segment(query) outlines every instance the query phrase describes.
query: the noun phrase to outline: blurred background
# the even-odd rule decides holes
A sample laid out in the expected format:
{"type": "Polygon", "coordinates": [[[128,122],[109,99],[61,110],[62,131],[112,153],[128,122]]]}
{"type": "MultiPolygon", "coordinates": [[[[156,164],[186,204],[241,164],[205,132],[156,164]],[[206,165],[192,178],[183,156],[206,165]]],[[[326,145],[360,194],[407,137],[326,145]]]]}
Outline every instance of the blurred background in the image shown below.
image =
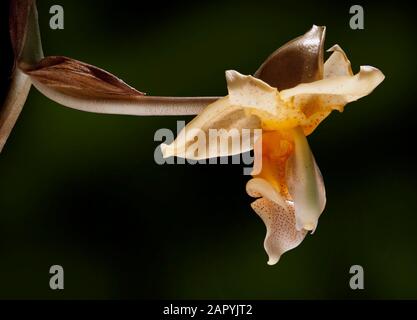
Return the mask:
{"type": "MultiPolygon", "coordinates": [[[[233,68],[245,74],[252,74],[268,55],[287,41],[304,33],[314,24],[327,26],[326,49],[338,42],[348,55],[356,73],[361,65],[374,65],[385,73],[386,79],[371,95],[347,106],[344,113],[333,113],[308,139],[325,179],[328,202],[315,234],[307,237],[298,248],[285,254],[276,266],[268,267],[263,245],[266,227],[250,207],[251,198],[245,192],[246,176],[242,176],[242,165],[157,165],[154,161],[154,132],[161,128],[175,129],[177,120],[189,121],[192,117],[140,117],[91,114],[65,108],[49,100],[32,88],[26,105],[0,157],[0,298],[55,299],[188,298],[241,299],[404,299],[417,298],[417,199],[415,142],[414,137],[416,111],[415,10],[402,1],[362,4],[365,11],[365,30],[350,30],[349,25],[351,3],[308,1],[231,1],[148,3],[105,1],[42,0],[37,2],[45,55],[65,55],[106,69],[140,90],[153,95],[226,95],[224,71],[233,68]],[[65,272],[65,290],[52,292],[49,287],[49,267],[54,264],[63,265],[65,272]],[[65,30],[51,30],[49,8],[55,4],[63,5],[65,12],[65,30]],[[365,290],[351,290],[349,268],[356,264],[363,266],[365,273],[365,290]]],[[[1,1],[1,101],[6,93],[12,62],[7,26],[7,1],[1,1]]]]}

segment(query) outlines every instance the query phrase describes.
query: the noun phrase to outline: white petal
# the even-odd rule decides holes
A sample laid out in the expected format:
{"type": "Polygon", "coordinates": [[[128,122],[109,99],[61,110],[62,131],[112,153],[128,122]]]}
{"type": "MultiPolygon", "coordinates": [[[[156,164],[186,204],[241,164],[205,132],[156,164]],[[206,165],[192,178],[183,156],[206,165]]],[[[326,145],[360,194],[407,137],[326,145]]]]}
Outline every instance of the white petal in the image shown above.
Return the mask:
{"type": "Polygon", "coordinates": [[[294,203],[295,208],[296,226],[297,230],[306,230],[313,231],[317,228],[318,219],[325,207],[326,202],[325,189],[322,176],[309,147],[307,140],[301,128],[293,129],[294,135],[294,140],[295,148],[294,153],[289,160],[287,166],[287,181],[290,194],[294,203]]]}
{"type": "Polygon", "coordinates": [[[324,78],[330,78],[340,76],[352,76],[353,74],[351,68],[351,64],[347,57],[345,53],[339,45],[335,45],[326,51],[334,53],[328,58],[324,64],[324,78]]]}
{"type": "Polygon", "coordinates": [[[253,197],[264,197],[282,206],[286,206],[287,202],[267,180],[260,178],[254,178],[249,180],[246,186],[246,190],[248,194],[253,197]]]}

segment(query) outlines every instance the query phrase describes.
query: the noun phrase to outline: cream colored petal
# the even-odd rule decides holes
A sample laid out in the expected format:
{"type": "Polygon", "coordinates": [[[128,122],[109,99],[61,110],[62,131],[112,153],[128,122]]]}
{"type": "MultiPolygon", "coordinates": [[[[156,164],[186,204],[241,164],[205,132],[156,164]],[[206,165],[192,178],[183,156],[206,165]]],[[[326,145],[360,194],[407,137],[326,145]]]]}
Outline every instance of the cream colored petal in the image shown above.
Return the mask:
{"type": "Polygon", "coordinates": [[[249,180],[246,186],[246,190],[248,194],[252,197],[264,197],[272,201],[281,206],[286,206],[287,202],[277,191],[267,180],[260,178],[254,178],[249,180]]]}
{"type": "MultiPolygon", "coordinates": [[[[306,116],[300,123],[303,127],[305,134],[309,134],[333,111],[325,101],[331,101],[335,102],[336,99],[325,95],[319,96],[314,95],[302,95],[295,97],[294,102],[298,109],[303,111],[306,116]]],[[[341,76],[352,76],[353,74],[351,67],[351,64],[342,48],[338,45],[335,45],[326,51],[328,52],[332,52],[331,56],[326,61],[324,64],[324,70],[323,75],[325,79],[341,76]]],[[[339,103],[334,105],[333,108],[342,111],[345,103],[341,100],[339,103]]]]}
{"type": "Polygon", "coordinates": [[[297,231],[295,227],[295,220],[294,209],[291,203],[289,201],[286,206],[282,206],[266,198],[262,198],[253,202],[251,205],[254,210],[261,218],[265,224],[267,231],[264,243],[264,247],[269,257],[268,264],[273,265],[278,262],[282,254],[298,246],[303,240],[307,233],[305,230],[297,231]]]}
{"type": "Polygon", "coordinates": [[[351,67],[351,64],[347,57],[345,53],[339,45],[335,45],[326,51],[332,52],[331,56],[327,59],[324,65],[324,78],[330,78],[340,76],[352,76],[353,74],[351,67]]]}
{"type": "Polygon", "coordinates": [[[179,134],[175,141],[171,145],[162,144],[161,150],[164,157],[176,156],[184,158],[197,160],[215,157],[232,155],[241,153],[252,150],[256,137],[256,133],[255,129],[261,128],[261,123],[259,117],[247,113],[243,108],[231,105],[228,97],[224,97],[210,105],[199,115],[190,122],[179,134]]]}
{"type": "Polygon", "coordinates": [[[333,110],[343,111],[345,105],[371,93],[383,80],[384,76],[381,71],[373,67],[367,66],[362,66],[359,73],[355,75],[345,74],[350,72],[350,68],[349,63],[341,49],[337,47],[333,47],[334,52],[327,62],[326,73],[327,78],[317,81],[311,83],[301,84],[293,88],[286,90],[280,92],[281,98],[294,109],[299,110],[304,117],[299,117],[298,125],[302,126],[304,131],[305,135],[309,135],[333,110]]]}
{"type": "Polygon", "coordinates": [[[259,111],[268,113],[271,115],[276,115],[277,109],[279,105],[279,98],[277,89],[270,86],[261,80],[250,76],[243,75],[238,72],[230,69],[226,74],[229,96],[229,100],[231,105],[255,109],[259,111]]]}
{"type": "Polygon", "coordinates": [[[294,203],[295,209],[296,226],[297,230],[306,230],[314,232],[317,226],[318,219],[325,207],[326,201],[325,189],[322,176],[309,147],[307,140],[301,128],[297,128],[293,130],[294,143],[295,147],[294,153],[288,161],[287,170],[287,181],[289,192],[294,203]]]}
{"type": "Polygon", "coordinates": [[[353,76],[339,76],[316,81],[311,83],[301,84],[293,88],[281,91],[280,95],[284,101],[288,101],[292,98],[301,95],[325,95],[327,100],[321,101],[330,107],[337,107],[341,104],[347,104],[371,93],[384,79],[383,73],[378,69],[371,66],[361,66],[360,72],[353,76]]]}
{"type": "Polygon", "coordinates": [[[278,91],[262,81],[251,76],[246,76],[230,69],[226,74],[229,95],[217,101],[210,105],[184,128],[173,143],[169,145],[163,144],[161,148],[164,157],[175,156],[197,160],[237,154],[252,150],[257,137],[255,129],[260,129],[263,122],[273,119],[278,115],[277,111],[282,103],[279,98],[278,91]]]}
{"type": "Polygon", "coordinates": [[[292,128],[305,120],[305,116],[300,110],[289,104],[285,104],[280,97],[278,90],[270,86],[266,83],[258,79],[251,76],[246,76],[234,71],[226,71],[229,95],[228,95],[231,106],[238,106],[244,109],[249,114],[258,116],[262,122],[262,128],[269,131],[292,128]]]}

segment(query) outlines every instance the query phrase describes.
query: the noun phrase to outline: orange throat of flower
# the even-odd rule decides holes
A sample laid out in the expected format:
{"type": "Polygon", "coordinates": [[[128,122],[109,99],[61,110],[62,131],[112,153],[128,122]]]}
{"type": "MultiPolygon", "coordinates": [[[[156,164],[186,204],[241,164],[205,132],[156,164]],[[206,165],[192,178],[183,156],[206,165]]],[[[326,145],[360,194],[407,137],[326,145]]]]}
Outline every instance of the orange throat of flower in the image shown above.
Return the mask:
{"type": "Polygon", "coordinates": [[[254,169],[252,175],[256,177],[264,179],[269,182],[284,199],[288,200],[292,200],[288,189],[286,176],[288,159],[291,157],[294,151],[294,140],[290,131],[267,131],[262,134],[262,138],[255,145],[254,155],[255,159],[254,169]]]}

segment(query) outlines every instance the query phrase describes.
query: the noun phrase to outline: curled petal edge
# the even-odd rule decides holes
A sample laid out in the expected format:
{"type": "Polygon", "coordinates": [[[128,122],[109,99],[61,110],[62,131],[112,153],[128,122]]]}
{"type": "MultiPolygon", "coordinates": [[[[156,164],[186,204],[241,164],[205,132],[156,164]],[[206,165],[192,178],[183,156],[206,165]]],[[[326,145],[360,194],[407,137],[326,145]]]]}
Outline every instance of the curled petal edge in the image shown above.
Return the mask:
{"type": "Polygon", "coordinates": [[[264,242],[264,247],[268,257],[268,265],[272,265],[276,264],[284,253],[298,246],[303,240],[307,234],[307,230],[296,230],[296,226],[294,207],[293,203],[282,198],[267,181],[259,178],[254,178],[247,183],[247,191],[249,195],[260,198],[252,202],[251,206],[265,224],[267,230],[264,242]]]}

